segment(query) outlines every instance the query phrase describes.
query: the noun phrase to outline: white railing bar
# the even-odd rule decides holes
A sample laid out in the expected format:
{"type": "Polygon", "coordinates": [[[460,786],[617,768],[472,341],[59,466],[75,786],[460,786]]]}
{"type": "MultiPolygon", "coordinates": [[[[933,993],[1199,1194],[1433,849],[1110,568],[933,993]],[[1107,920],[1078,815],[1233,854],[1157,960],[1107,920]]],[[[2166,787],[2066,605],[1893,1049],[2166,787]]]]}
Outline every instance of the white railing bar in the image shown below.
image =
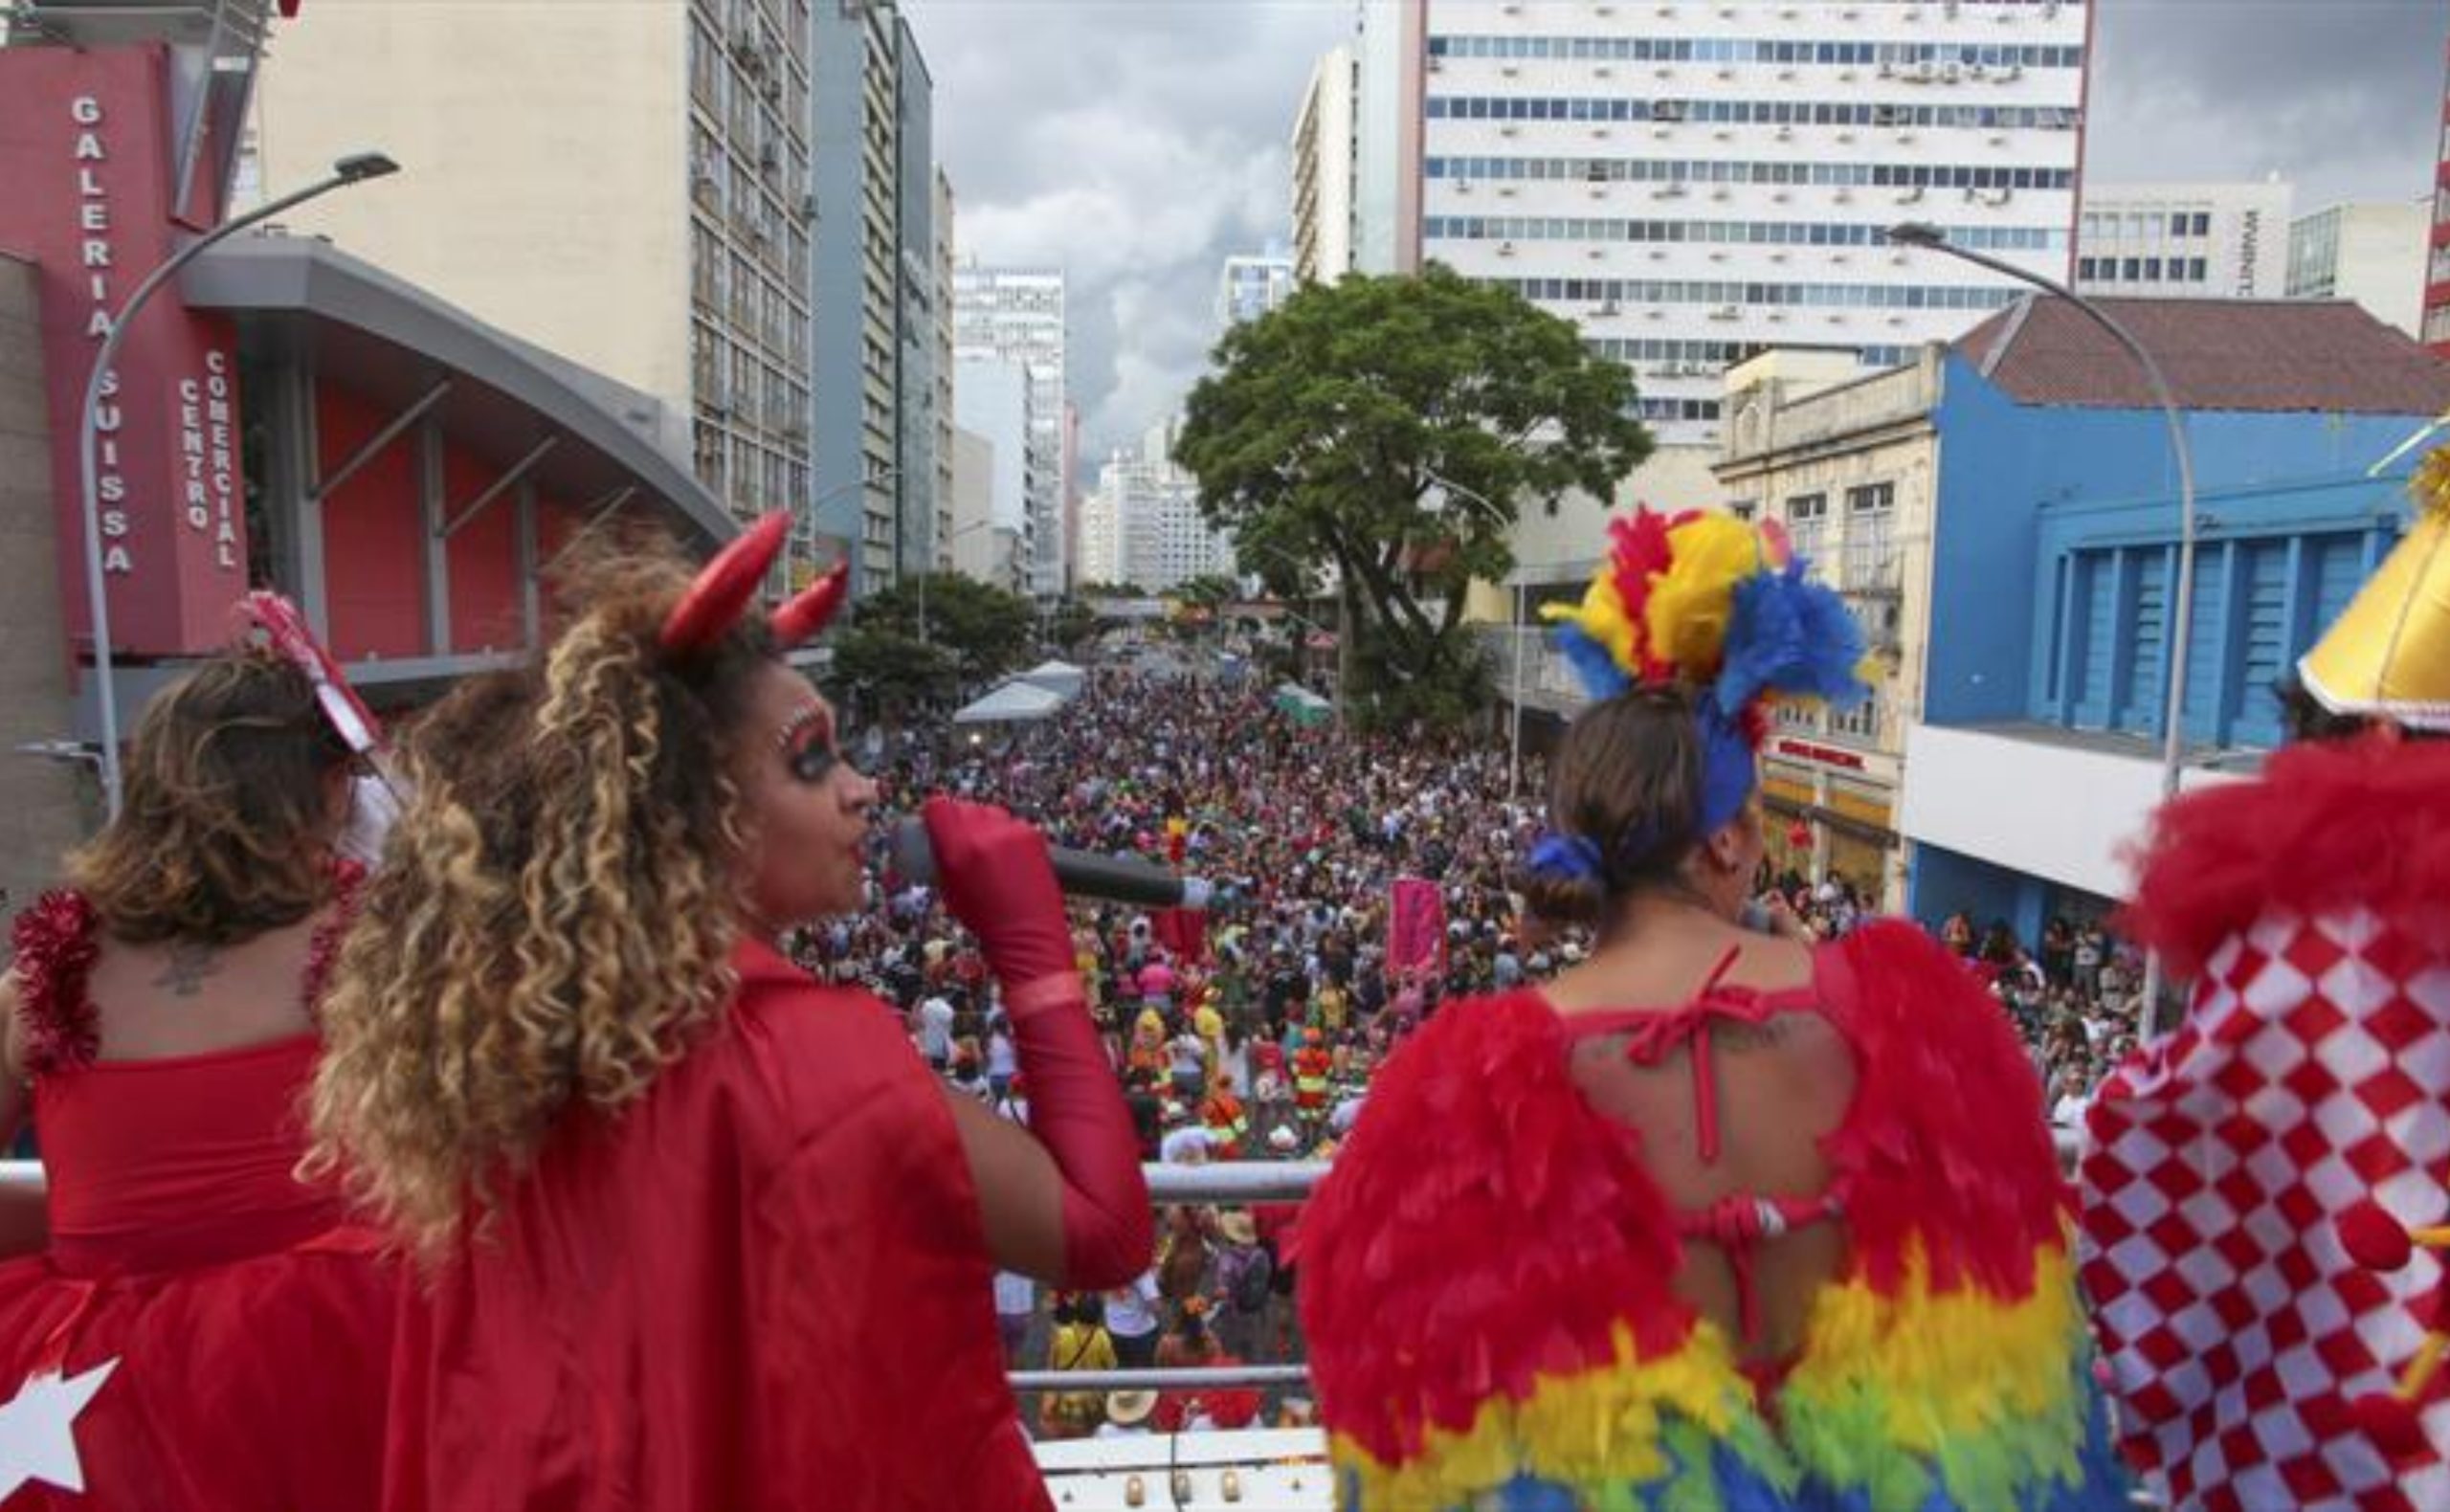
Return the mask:
{"type": "Polygon", "coordinates": [[[1009,1379],[1013,1390],[1022,1391],[1167,1390],[1245,1386],[1307,1385],[1308,1369],[1302,1365],[1244,1366],[1101,1370],[1033,1370],[1010,1372],[1009,1379]]]}
{"type": "Polygon", "coordinates": [[[1327,1161],[1253,1162],[1211,1162],[1203,1165],[1148,1164],[1142,1167],[1152,1199],[1158,1203],[1217,1203],[1229,1205],[1295,1202],[1304,1199],[1330,1168],[1327,1161]]]}

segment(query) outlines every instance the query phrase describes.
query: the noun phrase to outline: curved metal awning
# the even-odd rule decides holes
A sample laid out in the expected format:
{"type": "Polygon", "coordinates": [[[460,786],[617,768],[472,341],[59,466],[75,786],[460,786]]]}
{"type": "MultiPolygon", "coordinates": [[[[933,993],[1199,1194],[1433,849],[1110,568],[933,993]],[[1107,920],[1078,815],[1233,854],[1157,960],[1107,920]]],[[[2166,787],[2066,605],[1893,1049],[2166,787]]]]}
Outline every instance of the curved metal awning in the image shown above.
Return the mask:
{"type": "Polygon", "coordinates": [[[736,535],[739,525],[672,448],[683,439],[661,401],[512,337],[427,292],[315,237],[257,233],[232,239],[202,254],[180,277],[180,290],[189,307],[225,312],[238,323],[242,348],[297,355],[310,361],[316,373],[400,410],[416,403],[442,379],[451,384],[436,411],[455,439],[508,468],[549,436],[559,440],[530,475],[539,485],[571,500],[604,497],[628,487],[638,501],[658,501],[690,545],[708,546],[736,535]]]}

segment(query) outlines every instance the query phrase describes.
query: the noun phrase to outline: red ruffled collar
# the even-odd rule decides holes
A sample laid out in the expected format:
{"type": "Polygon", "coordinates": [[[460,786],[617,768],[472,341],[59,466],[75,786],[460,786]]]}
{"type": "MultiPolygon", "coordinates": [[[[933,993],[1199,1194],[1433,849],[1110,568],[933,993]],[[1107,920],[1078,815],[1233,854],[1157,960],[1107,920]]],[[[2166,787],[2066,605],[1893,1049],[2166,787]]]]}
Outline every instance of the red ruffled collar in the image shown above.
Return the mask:
{"type": "Polygon", "coordinates": [[[2163,809],[2138,856],[2136,899],[2123,916],[2125,933],[2163,954],[2174,973],[2193,976],[2220,944],[2270,911],[2313,915],[2351,906],[2372,910],[2421,939],[2450,945],[2450,742],[2407,741],[2386,732],[2349,741],[2301,745],[2274,753],[2260,779],[2194,791],[2163,809]]]}

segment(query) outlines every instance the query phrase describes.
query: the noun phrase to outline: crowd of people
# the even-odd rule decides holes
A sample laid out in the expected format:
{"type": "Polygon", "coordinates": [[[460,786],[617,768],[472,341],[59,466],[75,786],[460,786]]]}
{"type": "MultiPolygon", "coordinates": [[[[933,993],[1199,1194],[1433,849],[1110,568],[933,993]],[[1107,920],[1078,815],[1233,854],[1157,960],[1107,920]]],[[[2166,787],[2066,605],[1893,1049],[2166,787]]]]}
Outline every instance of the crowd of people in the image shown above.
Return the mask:
{"type": "MultiPolygon", "coordinates": [[[[1146,1161],[1304,1160],[1331,1158],[1389,1053],[1450,998],[1546,981],[1592,948],[1579,927],[1546,928],[1522,914],[1520,865],[1544,825],[1547,771],[1535,756],[1514,783],[1506,750],[1467,737],[1372,734],[1294,722],[1258,687],[1174,667],[1102,664],[1060,716],[986,742],[956,733],[872,744],[881,836],[914,794],[942,789],[1010,808],[1063,845],[1105,854],[1131,852],[1210,880],[1215,893],[1200,921],[1093,901],[1074,904],[1075,950],[1110,1063],[1124,1083],[1146,1161]],[[1389,962],[1391,890],[1399,877],[1422,877],[1439,888],[1445,936],[1434,966],[1401,970],[1389,962]]],[[[1090,1369],[1156,1363],[1291,1362],[1303,1357],[1285,1240],[1298,1208],[1178,1209],[1161,1214],[1158,1264],[1133,1286],[1094,1297],[1051,1293],[1007,1272],[996,1291],[1008,1356],[1016,1368],[1090,1369]]],[[[1013,1119],[1026,1116],[1012,1039],[981,959],[927,889],[896,877],[880,841],[866,908],[803,932],[794,954],[821,977],[865,987],[902,1011],[920,1054],[946,1078],[1013,1119]]],[[[2100,931],[2055,926],[2037,950],[1958,914],[1935,933],[1991,985],[2027,1042],[2058,1123],[2068,1124],[2130,1036],[2131,960],[2100,931]]],[[[1192,1399],[1079,1392],[1050,1395],[1033,1425],[1050,1437],[1129,1430],[1247,1421],[1257,1398],[1192,1399]]],[[[1822,940],[1844,936],[1876,912],[1849,881],[1788,874],[1768,879],[1763,896],[1822,940]]],[[[1269,1393],[1270,1415],[1301,1419],[1299,1393],[1269,1393]]]]}

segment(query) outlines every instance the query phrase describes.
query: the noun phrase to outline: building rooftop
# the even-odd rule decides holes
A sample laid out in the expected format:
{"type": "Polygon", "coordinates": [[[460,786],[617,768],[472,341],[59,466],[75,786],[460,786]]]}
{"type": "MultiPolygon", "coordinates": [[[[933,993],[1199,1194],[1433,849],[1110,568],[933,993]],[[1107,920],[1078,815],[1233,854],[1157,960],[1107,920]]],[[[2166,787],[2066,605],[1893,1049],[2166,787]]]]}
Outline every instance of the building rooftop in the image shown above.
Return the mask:
{"type": "MultiPolygon", "coordinates": [[[[2406,414],[2434,414],[2450,408],[2450,367],[2356,304],[2345,301],[2103,298],[2093,300],[2129,330],[2159,364],[2181,410],[2406,414]]],[[[2065,299],[2028,297],[1995,314],[1958,341],[1953,347],[2014,401],[2022,405],[2142,409],[2155,404],[2143,373],[2111,337],[2065,299]]]]}

